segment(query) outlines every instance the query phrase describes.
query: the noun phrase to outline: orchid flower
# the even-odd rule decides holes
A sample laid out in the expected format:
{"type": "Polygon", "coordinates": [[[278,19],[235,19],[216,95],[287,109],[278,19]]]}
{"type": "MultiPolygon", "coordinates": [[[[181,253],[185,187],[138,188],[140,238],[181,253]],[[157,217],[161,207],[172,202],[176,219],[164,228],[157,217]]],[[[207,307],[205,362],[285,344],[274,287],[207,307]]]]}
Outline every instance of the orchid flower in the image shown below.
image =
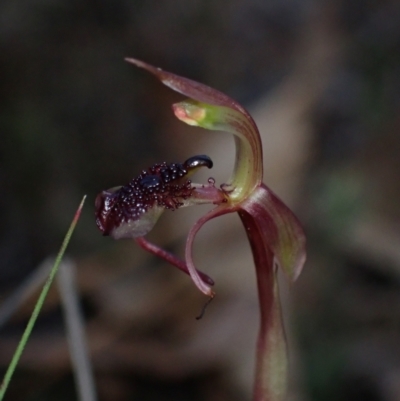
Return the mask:
{"type": "Polygon", "coordinates": [[[96,200],[96,222],[103,235],[109,235],[115,239],[132,238],[143,248],[161,257],[188,274],[200,291],[210,297],[214,296],[212,279],[196,269],[192,255],[193,242],[197,233],[206,222],[223,214],[237,212],[241,218],[249,240],[256,269],[261,321],[257,347],[256,373],[254,391],[254,401],[281,401],[285,397],[287,374],[286,342],[282,324],[277,276],[277,268],[281,268],[290,281],[294,281],[300,273],[306,257],[304,232],[298,220],[288,207],[263,183],[263,162],[261,138],[254,120],[244,108],[226,95],[214,89],[186,78],[167,72],[138,60],[129,58],[125,60],[151,73],[165,85],[189,98],[172,106],[175,116],[180,120],[190,125],[216,131],[224,131],[234,135],[236,150],[235,166],[231,179],[217,188],[212,178],[205,184],[197,184],[188,179],[199,167],[212,168],[212,160],[206,155],[193,156],[183,163],[160,163],[144,171],[126,186],[113,188],[99,194],[96,200]],[[165,209],[171,210],[199,204],[212,204],[216,206],[197,221],[189,232],[186,243],[185,261],[146,240],[144,236],[151,230],[165,209]]]}

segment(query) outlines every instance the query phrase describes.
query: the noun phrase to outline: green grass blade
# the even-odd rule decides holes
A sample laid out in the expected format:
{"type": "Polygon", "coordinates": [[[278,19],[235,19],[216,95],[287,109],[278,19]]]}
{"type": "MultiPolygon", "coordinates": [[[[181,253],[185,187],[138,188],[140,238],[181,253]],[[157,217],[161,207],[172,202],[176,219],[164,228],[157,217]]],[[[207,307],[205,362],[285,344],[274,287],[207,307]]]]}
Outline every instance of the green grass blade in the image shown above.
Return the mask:
{"type": "Polygon", "coordinates": [[[36,303],[34,309],[19,343],[3,379],[3,381],[0,387],[0,401],[2,401],[17,365],[28,340],[44,302],[58,269],[72,235],[80,216],[86,198],[85,194],[77,210],[70,226],[66,234],[59,252],[58,253],[53,266],[36,303]]]}

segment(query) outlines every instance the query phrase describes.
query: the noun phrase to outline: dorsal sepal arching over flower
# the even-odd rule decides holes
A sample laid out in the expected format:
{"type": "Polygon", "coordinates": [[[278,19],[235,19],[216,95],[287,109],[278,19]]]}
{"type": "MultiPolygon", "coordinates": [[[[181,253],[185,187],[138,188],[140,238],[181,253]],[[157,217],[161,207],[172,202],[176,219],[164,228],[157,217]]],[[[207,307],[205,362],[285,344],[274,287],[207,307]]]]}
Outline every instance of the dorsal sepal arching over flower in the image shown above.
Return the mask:
{"type": "MultiPolygon", "coordinates": [[[[224,214],[237,212],[243,222],[251,247],[256,268],[261,320],[257,349],[256,376],[254,390],[254,401],[282,401],[285,395],[286,381],[286,345],[282,324],[276,268],[281,268],[292,282],[301,272],[306,256],[304,231],[295,215],[262,181],[263,174],[262,145],[258,129],[252,117],[240,104],[221,92],[192,80],[167,72],[138,60],[129,58],[128,62],[146,70],[154,75],[165,85],[189,98],[172,106],[175,116],[189,125],[217,131],[224,131],[234,135],[236,151],[234,170],[231,177],[217,189],[212,179],[206,184],[194,184],[187,180],[186,174],[167,184],[172,186],[161,193],[158,189],[166,183],[157,169],[145,173],[127,186],[102,192],[96,200],[97,224],[104,234],[119,238],[134,238],[141,247],[161,257],[191,276],[198,289],[210,297],[214,296],[212,289],[213,281],[206,275],[197,270],[194,263],[192,248],[197,233],[206,222],[224,214]],[[217,206],[196,222],[189,232],[186,243],[185,256],[183,260],[147,241],[143,236],[152,229],[162,210],[207,203],[217,206]],[[130,199],[125,193],[137,184],[153,190],[139,211],[129,209],[130,199]],[[129,218],[131,212],[138,216],[133,219],[129,218]]],[[[200,166],[211,167],[206,156],[196,156],[183,163],[183,167],[192,172],[200,166]]]]}
{"type": "Polygon", "coordinates": [[[189,124],[209,129],[228,132],[235,135],[236,154],[233,174],[226,184],[226,188],[230,188],[230,203],[239,202],[249,195],[262,181],[263,172],[262,163],[262,151],[261,140],[258,129],[253,119],[244,107],[223,93],[205,85],[155,67],[136,59],[126,58],[128,62],[145,69],[157,77],[162,83],[190,99],[173,106],[175,115],[181,120],[189,124]]]}

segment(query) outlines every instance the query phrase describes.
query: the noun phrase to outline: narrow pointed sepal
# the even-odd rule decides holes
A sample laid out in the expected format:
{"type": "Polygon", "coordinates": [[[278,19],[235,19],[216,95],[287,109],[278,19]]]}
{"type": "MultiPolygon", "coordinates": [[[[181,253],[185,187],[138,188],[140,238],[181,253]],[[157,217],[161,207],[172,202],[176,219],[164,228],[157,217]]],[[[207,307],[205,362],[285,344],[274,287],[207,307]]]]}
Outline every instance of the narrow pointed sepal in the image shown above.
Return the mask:
{"type": "Polygon", "coordinates": [[[172,73],[153,66],[140,60],[132,58],[125,58],[125,61],[146,70],[158,78],[164,85],[181,94],[197,101],[214,105],[226,107],[234,109],[244,114],[248,115],[249,119],[253,121],[248,112],[238,103],[223,93],[215,89],[201,83],[195,81],[172,73]]]}
{"type": "Polygon", "coordinates": [[[199,273],[195,266],[193,259],[193,246],[195,237],[203,225],[210,220],[216,217],[229,213],[237,211],[225,203],[221,203],[220,205],[215,208],[211,210],[197,221],[192,227],[188,235],[186,243],[185,254],[185,258],[187,266],[188,271],[194,283],[201,292],[208,296],[213,297],[214,293],[212,290],[210,285],[203,278],[199,273]]]}

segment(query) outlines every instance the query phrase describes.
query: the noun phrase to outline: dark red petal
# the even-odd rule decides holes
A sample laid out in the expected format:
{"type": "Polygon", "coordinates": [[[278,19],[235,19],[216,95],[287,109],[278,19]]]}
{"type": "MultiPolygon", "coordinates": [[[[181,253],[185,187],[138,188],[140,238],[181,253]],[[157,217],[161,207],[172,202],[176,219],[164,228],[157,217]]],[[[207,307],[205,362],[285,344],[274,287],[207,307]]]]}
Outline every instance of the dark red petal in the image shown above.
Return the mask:
{"type": "Polygon", "coordinates": [[[256,219],[265,246],[270,248],[274,255],[275,261],[283,270],[286,275],[289,279],[294,280],[299,276],[306,259],[306,239],[304,231],[298,219],[288,207],[267,187],[263,183],[252,195],[249,199],[242,203],[240,207],[256,219]]]}
{"type": "Polygon", "coordinates": [[[198,272],[194,265],[193,256],[193,245],[195,237],[202,226],[208,221],[216,217],[229,213],[235,212],[237,209],[226,204],[221,204],[207,213],[207,214],[200,218],[192,227],[189,233],[187,238],[185,254],[186,264],[190,275],[194,283],[201,292],[208,296],[213,297],[214,294],[209,285],[204,280],[198,272]]]}
{"type": "MultiPolygon", "coordinates": [[[[190,275],[186,263],[182,260],[176,256],[169,252],[161,248],[147,240],[143,237],[138,237],[134,239],[142,248],[158,257],[159,257],[166,261],[170,264],[176,267],[185,273],[190,275]]],[[[209,276],[199,270],[198,273],[204,282],[213,287],[214,282],[209,276]]]]}
{"type": "Polygon", "coordinates": [[[146,70],[154,75],[167,86],[175,91],[198,101],[210,104],[232,108],[240,112],[245,114],[253,121],[248,112],[238,103],[223,93],[206,85],[197,82],[187,78],[168,72],[139,60],[132,58],[125,58],[126,61],[146,70]]]}

